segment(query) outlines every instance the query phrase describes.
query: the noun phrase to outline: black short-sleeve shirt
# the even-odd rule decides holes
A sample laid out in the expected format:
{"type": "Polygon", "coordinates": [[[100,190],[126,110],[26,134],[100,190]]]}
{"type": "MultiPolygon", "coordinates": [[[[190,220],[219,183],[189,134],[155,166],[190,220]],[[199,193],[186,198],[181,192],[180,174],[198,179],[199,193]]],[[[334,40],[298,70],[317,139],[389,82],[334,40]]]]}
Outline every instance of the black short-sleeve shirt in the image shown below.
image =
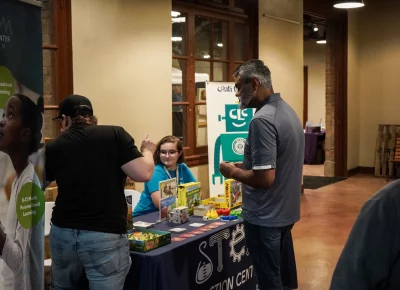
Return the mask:
{"type": "Polygon", "coordinates": [[[126,176],[120,167],[132,160],[142,156],[134,143],[133,139],[122,127],[114,126],[86,125],[79,124],[72,127],[46,145],[46,161],[45,165],[47,181],[56,181],[58,186],[58,193],[51,220],[54,225],[59,227],[119,234],[126,233],[127,217],[127,206],[124,193],[124,188],[126,180],[126,176]]]}

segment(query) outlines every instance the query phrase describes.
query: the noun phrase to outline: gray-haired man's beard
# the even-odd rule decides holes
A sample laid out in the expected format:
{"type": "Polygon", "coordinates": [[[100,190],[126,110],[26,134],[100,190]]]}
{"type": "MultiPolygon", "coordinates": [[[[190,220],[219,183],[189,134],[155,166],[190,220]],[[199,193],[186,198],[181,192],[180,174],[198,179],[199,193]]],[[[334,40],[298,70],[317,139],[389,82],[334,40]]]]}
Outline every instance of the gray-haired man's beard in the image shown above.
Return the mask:
{"type": "Polygon", "coordinates": [[[241,110],[243,110],[247,108],[252,98],[252,94],[249,92],[244,92],[246,93],[242,93],[239,98],[239,106],[241,110]]]}

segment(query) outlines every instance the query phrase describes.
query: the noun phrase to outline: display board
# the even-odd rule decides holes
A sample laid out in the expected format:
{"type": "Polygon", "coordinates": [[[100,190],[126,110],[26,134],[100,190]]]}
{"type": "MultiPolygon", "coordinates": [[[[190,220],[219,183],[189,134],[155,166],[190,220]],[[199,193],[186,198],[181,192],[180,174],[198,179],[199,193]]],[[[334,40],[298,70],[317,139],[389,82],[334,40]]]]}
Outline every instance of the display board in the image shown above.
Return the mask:
{"type": "Polygon", "coordinates": [[[207,108],[208,140],[209,176],[210,198],[224,193],[224,178],[219,171],[219,165],[221,161],[230,162],[243,162],[244,148],[248,133],[249,125],[254,113],[254,109],[248,109],[242,110],[239,108],[238,99],[235,95],[235,84],[232,82],[206,82],[207,108]]]}

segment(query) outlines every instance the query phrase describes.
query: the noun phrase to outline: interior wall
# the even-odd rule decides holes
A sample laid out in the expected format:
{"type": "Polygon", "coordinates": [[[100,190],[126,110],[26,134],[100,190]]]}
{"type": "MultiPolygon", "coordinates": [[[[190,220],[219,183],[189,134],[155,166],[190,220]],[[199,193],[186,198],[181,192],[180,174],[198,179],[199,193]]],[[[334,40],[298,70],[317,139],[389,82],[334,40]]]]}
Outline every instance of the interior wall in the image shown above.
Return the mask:
{"type": "Polygon", "coordinates": [[[203,198],[208,198],[209,196],[209,178],[208,171],[209,173],[208,166],[209,165],[199,165],[201,166],[192,167],[190,168],[193,174],[199,182],[201,182],[202,199],[203,198]]]}
{"type": "Polygon", "coordinates": [[[326,112],[325,108],[326,98],[326,76],[325,72],[326,68],[326,45],[322,44],[317,44],[315,40],[311,40],[307,41],[304,41],[304,66],[308,66],[308,121],[314,124],[325,124],[325,116],[326,112]]]}
{"type": "MultiPolygon", "coordinates": [[[[89,97],[93,103],[95,114],[99,119],[99,124],[110,124],[123,126],[134,138],[138,147],[147,132],[151,139],[156,142],[164,136],[170,134],[172,130],[171,93],[171,61],[172,57],[171,46],[171,1],[165,0],[155,0],[149,1],[133,0],[129,1],[121,0],[81,0],[72,2],[72,33],[74,92],[89,97]]],[[[142,189],[143,185],[138,184],[138,190],[142,189]]]]}
{"type": "MultiPolygon", "coordinates": [[[[172,132],[172,111],[165,108],[171,108],[171,58],[171,0],[142,1],[138,0],[127,1],[121,0],[108,1],[104,0],[81,0],[72,2],[72,31],[74,92],[88,96],[92,100],[95,112],[99,119],[100,124],[113,124],[123,126],[135,139],[138,145],[147,132],[154,141],[172,132]],[[147,16],[150,10],[152,17],[147,16]]],[[[303,38],[302,25],[298,25],[264,18],[263,13],[301,22],[303,13],[303,1],[297,1],[295,5],[289,0],[275,0],[273,1],[259,1],[260,20],[259,27],[259,57],[270,67],[275,91],[282,93],[282,97],[292,106],[302,121],[303,103],[303,38]]],[[[208,165],[191,168],[198,180],[202,182],[204,195],[208,196],[208,165]]],[[[137,190],[142,191],[143,184],[137,184],[137,190]]]]}
{"type": "Polygon", "coordinates": [[[360,163],[360,106],[360,99],[359,88],[360,84],[359,79],[360,59],[359,54],[359,43],[358,39],[359,35],[359,29],[357,11],[353,10],[348,12],[348,139],[347,149],[348,151],[347,166],[348,170],[358,167],[360,163]]]}
{"type": "Polygon", "coordinates": [[[280,92],[282,97],[294,108],[302,123],[303,115],[303,28],[302,24],[303,18],[303,0],[296,1],[288,0],[270,0],[268,1],[259,1],[259,57],[271,70],[273,86],[275,92],[280,92]],[[263,16],[263,14],[274,16],[293,21],[299,22],[301,24],[295,24],[268,18],[263,16]]]}
{"type": "MultiPolygon", "coordinates": [[[[394,0],[384,0],[380,1],[369,1],[364,8],[356,11],[358,30],[358,61],[359,83],[360,125],[359,166],[366,167],[374,167],[375,143],[379,124],[400,124],[399,103],[399,96],[400,86],[398,69],[400,66],[400,19],[399,15],[400,7],[400,1],[394,0]]],[[[349,117],[353,112],[349,111],[349,117]]]]}

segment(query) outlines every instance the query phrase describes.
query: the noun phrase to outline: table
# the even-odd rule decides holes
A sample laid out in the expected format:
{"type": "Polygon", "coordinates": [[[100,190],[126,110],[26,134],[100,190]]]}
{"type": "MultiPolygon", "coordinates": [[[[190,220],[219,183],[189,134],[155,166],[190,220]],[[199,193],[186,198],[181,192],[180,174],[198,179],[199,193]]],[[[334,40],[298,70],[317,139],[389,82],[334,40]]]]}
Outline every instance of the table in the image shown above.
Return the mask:
{"type": "Polygon", "coordinates": [[[317,155],[319,147],[319,144],[325,140],[325,132],[315,133],[309,133],[305,132],[305,141],[304,164],[318,164],[317,155]]]}
{"type": "MultiPolygon", "coordinates": [[[[243,219],[227,222],[225,224],[201,234],[191,237],[179,242],[175,242],[160,248],[145,253],[131,252],[132,266],[126,278],[124,290],[170,290],[175,289],[186,290],[208,289],[212,290],[233,289],[258,289],[254,269],[252,265],[245,244],[243,219]]],[[[282,274],[285,286],[295,289],[297,288],[297,278],[292,239],[290,234],[284,243],[282,267],[282,274]]],[[[184,234],[200,228],[191,227],[190,223],[204,223],[208,225],[216,221],[205,222],[199,217],[191,216],[189,222],[178,226],[170,223],[159,223],[153,228],[157,230],[167,230],[174,227],[183,227],[187,229],[184,234]]],[[[134,221],[156,222],[159,216],[157,212],[134,218],[134,221]]],[[[181,233],[177,234],[173,233],[171,238],[178,237],[181,233]]]]}

